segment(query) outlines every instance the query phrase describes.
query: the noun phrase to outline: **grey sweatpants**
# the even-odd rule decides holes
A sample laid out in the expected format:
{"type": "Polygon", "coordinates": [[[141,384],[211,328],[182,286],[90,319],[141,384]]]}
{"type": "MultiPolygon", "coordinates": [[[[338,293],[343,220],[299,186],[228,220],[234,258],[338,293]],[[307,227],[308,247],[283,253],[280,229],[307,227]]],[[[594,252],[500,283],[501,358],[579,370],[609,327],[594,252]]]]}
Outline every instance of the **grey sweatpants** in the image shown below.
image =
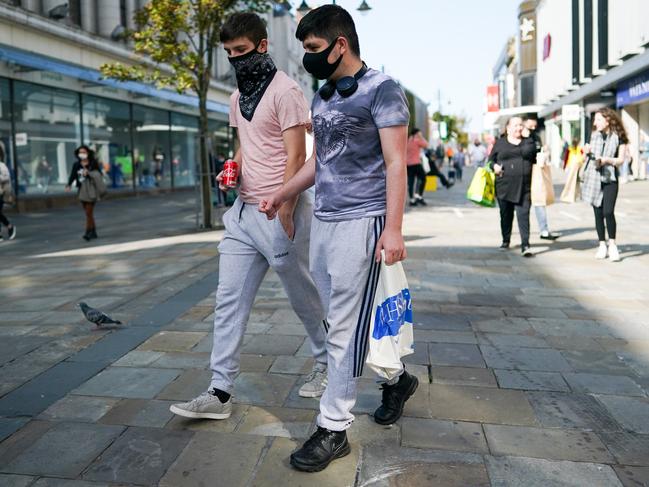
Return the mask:
{"type": "Polygon", "coordinates": [[[319,426],[335,431],[346,430],[354,420],[351,410],[355,404],[357,378],[361,376],[368,350],[370,322],[375,293],[378,283],[380,267],[374,260],[375,247],[385,225],[385,216],[338,222],[323,222],[314,217],[311,230],[310,269],[323,302],[328,324],[327,341],[328,386],[320,401],[320,413],[317,420],[319,426]]]}
{"type": "Polygon", "coordinates": [[[308,268],[310,229],[313,212],[312,203],[306,195],[301,195],[295,211],[295,236],[293,241],[289,240],[278,218],[270,221],[257,209],[257,205],[245,204],[239,198],[230,210],[224,215],[225,235],[219,246],[219,281],[216,296],[213,344],[211,358],[212,386],[229,393],[233,391],[233,383],[239,371],[240,349],[246,326],[257,291],[269,267],[273,268],[280,278],[292,307],[303,323],[312,344],[312,351],[316,361],[325,364],[327,360],[325,345],[325,315],[319,296],[308,268]]]}

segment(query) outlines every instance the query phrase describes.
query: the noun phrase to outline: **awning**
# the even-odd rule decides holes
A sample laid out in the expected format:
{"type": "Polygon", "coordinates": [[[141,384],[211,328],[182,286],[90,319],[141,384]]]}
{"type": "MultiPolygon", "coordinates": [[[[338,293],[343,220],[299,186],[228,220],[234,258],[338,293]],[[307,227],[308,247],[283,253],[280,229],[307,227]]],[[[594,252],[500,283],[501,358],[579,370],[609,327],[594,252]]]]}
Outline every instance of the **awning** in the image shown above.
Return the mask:
{"type": "Polygon", "coordinates": [[[544,107],[537,105],[524,105],[526,106],[521,106],[502,109],[497,112],[490,113],[493,117],[492,119],[494,127],[501,124],[511,117],[516,116],[522,116],[526,114],[531,113],[537,114],[544,107]]]}
{"type": "MultiPolygon", "coordinates": [[[[55,72],[70,77],[131,92],[180,104],[194,107],[198,107],[198,98],[194,96],[181,94],[167,89],[159,89],[144,83],[130,81],[122,82],[112,79],[103,78],[99,71],[60,61],[37,54],[0,44],[0,60],[42,71],[55,72]]],[[[213,112],[225,114],[229,114],[229,106],[225,104],[207,100],[207,109],[213,112]]]]}

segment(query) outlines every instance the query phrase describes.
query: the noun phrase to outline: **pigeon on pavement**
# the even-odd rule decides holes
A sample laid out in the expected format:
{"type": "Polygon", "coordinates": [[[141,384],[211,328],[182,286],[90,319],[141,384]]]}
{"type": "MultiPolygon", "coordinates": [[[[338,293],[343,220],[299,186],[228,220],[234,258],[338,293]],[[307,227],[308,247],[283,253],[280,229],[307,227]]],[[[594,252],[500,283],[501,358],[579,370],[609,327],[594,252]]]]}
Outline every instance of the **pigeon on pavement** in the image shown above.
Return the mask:
{"type": "Polygon", "coordinates": [[[123,323],[121,321],[115,320],[108,316],[104,313],[97,309],[95,309],[89,306],[84,302],[80,302],[79,305],[86,319],[92,323],[99,327],[103,325],[110,324],[115,324],[120,325],[123,323]]]}

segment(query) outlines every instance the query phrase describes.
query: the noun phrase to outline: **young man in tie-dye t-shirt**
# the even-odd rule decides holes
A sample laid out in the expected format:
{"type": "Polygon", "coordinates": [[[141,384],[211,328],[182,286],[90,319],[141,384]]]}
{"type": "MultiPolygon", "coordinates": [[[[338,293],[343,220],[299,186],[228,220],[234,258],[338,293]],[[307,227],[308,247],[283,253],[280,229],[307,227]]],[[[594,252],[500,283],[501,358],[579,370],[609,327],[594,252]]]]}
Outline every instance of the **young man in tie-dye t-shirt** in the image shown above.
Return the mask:
{"type": "MultiPolygon", "coordinates": [[[[328,384],[321,400],[316,432],[291,457],[291,465],[302,471],[320,471],[335,459],[347,455],[351,450],[345,433],[355,417],[350,413],[356,401],[356,383],[362,372],[368,349],[370,319],[379,273],[382,250],[388,265],[407,258],[401,230],[406,183],[406,151],[409,111],[404,93],[396,82],[381,72],[367,68],[361,59],[358,39],[352,17],[342,7],[327,5],[309,12],[299,24],[296,35],[305,48],[304,67],[315,77],[328,80],[315,96],[312,106],[312,120],[315,144],[314,155],[300,172],[289,181],[274,195],[260,204],[260,210],[272,218],[286,200],[315,184],[315,206],[311,232],[310,269],[324,305],[329,326],[327,338],[328,384]]],[[[402,369],[400,375],[383,386],[383,401],[373,416],[378,424],[392,424],[401,416],[405,402],[417,388],[417,379],[402,369]]]]}

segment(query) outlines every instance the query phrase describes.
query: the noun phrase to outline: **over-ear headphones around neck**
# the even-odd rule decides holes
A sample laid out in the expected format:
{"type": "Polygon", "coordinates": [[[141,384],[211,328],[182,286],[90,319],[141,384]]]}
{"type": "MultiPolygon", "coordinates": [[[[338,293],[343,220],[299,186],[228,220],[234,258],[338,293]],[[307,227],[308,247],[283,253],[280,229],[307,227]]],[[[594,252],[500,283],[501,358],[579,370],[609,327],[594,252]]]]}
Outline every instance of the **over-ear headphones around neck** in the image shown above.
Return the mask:
{"type": "Polygon", "coordinates": [[[353,76],[347,76],[341,78],[335,82],[330,80],[325,83],[318,91],[319,96],[325,101],[329,100],[334,94],[337,91],[341,97],[346,98],[354,94],[358,88],[358,81],[367,73],[368,69],[367,65],[363,61],[363,65],[359,71],[353,76]]]}

